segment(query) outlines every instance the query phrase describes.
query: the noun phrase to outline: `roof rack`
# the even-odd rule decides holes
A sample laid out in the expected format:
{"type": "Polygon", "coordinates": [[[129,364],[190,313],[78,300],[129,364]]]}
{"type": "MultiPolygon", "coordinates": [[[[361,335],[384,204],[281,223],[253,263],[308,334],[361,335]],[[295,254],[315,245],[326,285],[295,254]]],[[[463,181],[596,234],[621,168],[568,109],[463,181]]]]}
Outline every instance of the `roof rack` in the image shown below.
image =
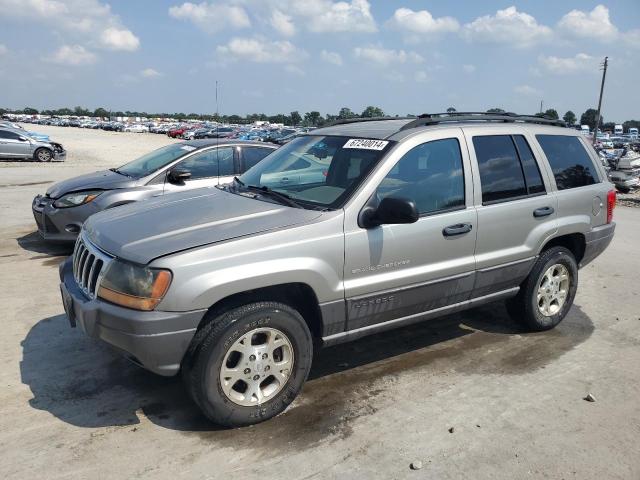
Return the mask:
{"type": "Polygon", "coordinates": [[[417,117],[394,117],[387,116],[383,117],[365,117],[367,118],[358,117],[342,119],[338,119],[334,121],[327,125],[322,126],[324,127],[347,124],[365,122],[376,121],[399,120],[415,119],[417,117]]]}
{"type": "Polygon", "coordinates": [[[551,119],[546,117],[526,115],[521,115],[511,112],[498,112],[494,113],[480,112],[454,112],[450,113],[442,113],[424,114],[420,115],[414,120],[402,126],[400,130],[405,130],[423,126],[433,125],[450,122],[473,122],[477,121],[492,122],[519,122],[566,127],[567,125],[565,121],[551,119]]]}

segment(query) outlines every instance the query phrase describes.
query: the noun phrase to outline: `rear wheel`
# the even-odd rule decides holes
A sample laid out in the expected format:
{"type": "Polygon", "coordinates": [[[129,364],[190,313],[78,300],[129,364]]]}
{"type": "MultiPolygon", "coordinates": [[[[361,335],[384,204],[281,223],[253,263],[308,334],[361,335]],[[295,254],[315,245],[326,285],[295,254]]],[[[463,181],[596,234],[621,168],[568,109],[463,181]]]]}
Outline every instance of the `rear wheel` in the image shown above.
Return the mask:
{"type": "Polygon", "coordinates": [[[563,247],[552,247],[541,254],[529,275],[523,283],[517,296],[507,302],[507,308],[512,318],[523,323],[532,330],[541,331],[553,328],[562,321],[571,307],[576,293],[578,280],[578,267],[574,256],[569,250],[563,247]]]}
{"type": "Polygon", "coordinates": [[[34,155],[34,159],[37,161],[42,162],[50,162],[53,156],[52,152],[50,150],[46,148],[40,148],[35,151],[34,155]]]}
{"type": "Polygon", "coordinates": [[[298,312],[287,305],[276,302],[259,302],[242,306],[221,314],[212,313],[212,317],[196,335],[183,365],[183,375],[189,393],[207,417],[218,424],[231,427],[250,425],[266,420],[284,411],[297,395],[308,375],[312,358],[312,337],[304,320],[298,312]]]}

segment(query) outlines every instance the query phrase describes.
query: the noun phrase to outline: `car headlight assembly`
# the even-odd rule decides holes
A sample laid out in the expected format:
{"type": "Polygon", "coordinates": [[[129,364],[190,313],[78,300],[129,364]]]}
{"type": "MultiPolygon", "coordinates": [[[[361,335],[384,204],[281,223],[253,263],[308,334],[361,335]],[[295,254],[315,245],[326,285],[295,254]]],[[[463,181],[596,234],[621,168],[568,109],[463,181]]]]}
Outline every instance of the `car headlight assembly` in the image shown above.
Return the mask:
{"type": "Polygon", "coordinates": [[[153,310],[160,302],[166,293],[172,281],[172,274],[169,270],[148,268],[117,260],[113,260],[110,264],[101,282],[97,295],[101,298],[112,303],[132,309],[147,311],[153,310]]]}
{"type": "Polygon", "coordinates": [[[92,191],[75,192],[64,195],[55,201],[52,205],[56,208],[68,208],[77,206],[82,205],[88,203],[92,201],[99,196],[103,192],[99,190],[92,191]]]}

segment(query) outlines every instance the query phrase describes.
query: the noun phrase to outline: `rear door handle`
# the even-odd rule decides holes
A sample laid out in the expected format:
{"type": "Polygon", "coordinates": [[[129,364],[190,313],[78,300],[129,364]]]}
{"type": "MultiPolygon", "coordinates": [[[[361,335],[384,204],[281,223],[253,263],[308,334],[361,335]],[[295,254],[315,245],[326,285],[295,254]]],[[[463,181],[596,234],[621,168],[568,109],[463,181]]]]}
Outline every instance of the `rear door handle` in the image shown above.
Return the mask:
{"type": "Polygon", "coordinates": [[[453,225],[444,228],[442,233],[446,237],[460,235],[468,233],[472,230],[472,225],[468,223],[462,223],[453,225]]]}
{"type": "Polygon", "coordinates": [[[533,211],[533,216],[537,218],[546,216],[550,215],[554,213],[554,211],[553,207],[543,207],[537,209],[533,211]]]}

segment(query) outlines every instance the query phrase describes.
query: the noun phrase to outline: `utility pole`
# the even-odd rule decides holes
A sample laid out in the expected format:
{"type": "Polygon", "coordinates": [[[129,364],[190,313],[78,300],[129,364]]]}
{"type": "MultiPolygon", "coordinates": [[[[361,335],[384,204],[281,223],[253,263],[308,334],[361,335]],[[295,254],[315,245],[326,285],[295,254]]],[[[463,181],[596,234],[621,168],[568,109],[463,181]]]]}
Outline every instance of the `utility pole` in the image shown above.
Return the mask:
{"type": "Polygon", "coordinates": [[[597,132],[600,124],[601,106],[602,102],[603,92],[608,64],[608,57],[605,57],[604,61],[601,65],[603,72],[600,91],[598,106],[595,125],[593,137],[593,143],[595,144],[597,140],[597,132]]]}
{"type": "Polygon", "coordinates": [[[543,111],[543,101],[541,98],[540,104],[540,108],[539,112],[542,113],[543,111]]]}

